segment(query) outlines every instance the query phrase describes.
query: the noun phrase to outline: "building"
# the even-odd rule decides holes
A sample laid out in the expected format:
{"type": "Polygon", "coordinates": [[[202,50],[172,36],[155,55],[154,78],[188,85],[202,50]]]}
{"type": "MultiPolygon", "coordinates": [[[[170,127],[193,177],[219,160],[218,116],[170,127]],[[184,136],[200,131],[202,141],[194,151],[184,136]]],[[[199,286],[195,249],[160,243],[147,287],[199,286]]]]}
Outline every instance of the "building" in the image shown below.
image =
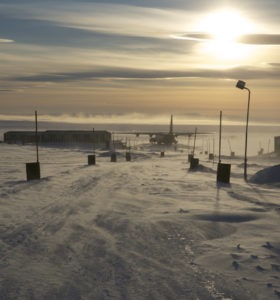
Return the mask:
{"type": "Polygon", "coordinates": [[[280,136],[275,136],[274,139],[274,152],[278,155],[280,155],[280,136]]]}
{"type": "MultiPolygon", "coordinates": [[[[22,144],[31,143],[35,143],[35,132],[31,131],[12,131],[4,133],[4,141],[5,143],[14,144],[22,144]]],[[[38,140],[40,140],[40,134],[42,133],[38,133],[38,140]]]]}
{"type": "MultiPolygon", "coordinates": [[[[111,143],[111,133],[107,131],[103,131],[101,130],[97,131],[75,130],[50,130],[42,132],[43,131],[37,132],[38,140],[38,144],[46,144],[65,145],[71,146],[71,145],[94,144],[100,147],[104,147],[108,148],[111,143]]],[[[12,144],[32,144],[36,142],[36,135],[35,131],[11,131],[4,133],[4,142],[12,144]]]]}

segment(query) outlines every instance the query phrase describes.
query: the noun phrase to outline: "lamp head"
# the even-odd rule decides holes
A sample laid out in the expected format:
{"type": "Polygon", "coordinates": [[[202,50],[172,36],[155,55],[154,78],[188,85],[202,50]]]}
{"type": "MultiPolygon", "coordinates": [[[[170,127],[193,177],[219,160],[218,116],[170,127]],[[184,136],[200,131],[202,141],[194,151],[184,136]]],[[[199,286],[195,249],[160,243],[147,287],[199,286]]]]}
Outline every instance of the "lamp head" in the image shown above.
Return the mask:
{"type": "Polygon", "coordinates": [[[236,87],[240,89],[244,89],[246,84],[247,83],[241,80],[238,80],[237,85],[236,83],[236,87]]]}

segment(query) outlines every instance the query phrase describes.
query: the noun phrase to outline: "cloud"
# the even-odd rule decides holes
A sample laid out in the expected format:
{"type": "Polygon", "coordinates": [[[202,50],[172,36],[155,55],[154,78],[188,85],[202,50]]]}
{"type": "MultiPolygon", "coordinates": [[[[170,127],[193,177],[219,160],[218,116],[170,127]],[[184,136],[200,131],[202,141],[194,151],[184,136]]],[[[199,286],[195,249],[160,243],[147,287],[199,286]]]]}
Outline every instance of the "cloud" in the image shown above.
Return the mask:
{"type": "Polygon", "coordinates": [[[62,3],[39,4],[41,5],[30,4],[22,6],[20,11],[18,7],[12,6],[9,9],[14,13],[5,12],[5,6],[3,12],[0,13],[0,23],[6,31],[17,36],[22,39],[37,39],[42,42],[46,38],[51,41],[59,42],[58,35],[61,37],[63,34],[63,39],[73,37],[77,38],[81,33],[83,38],[89,38],[90,31],[96,34],[105,33],[113,35],[141,37],[166,37],[169,32],[178,26],[178,20],[184,22],[187,15],[179,12],[169,11],[157,8],[157,9],[121,4],[87,3],[77,3],[71,2],[69,6],[62,3]]]}
{"type": "Polygon", "coordinates": [[[243,35],[236,41],[238,42],[246,44],[261,45],[280,45],[280,34],[246,34],[248,35],[243,35]]]}
{"type": "MultiPolygon", "coordinates": [[[[72,114],[66,113],[50,115],[51,114],[41,114],[38,111],[38,116],[39,128],[46,128],[50,129],[59,127],[60,128],[71,129],[75,128],[76,124],[83,125],[85,129],[89,130],[89,126],[92,130],[93,123],[96,129],[101,128],[103,129],[105,123],[107,128],[116,131],[116,124],[119,131],[127,130],[126,124],[129,124],[130,132],[137,129],[137,125],[148,125],[146,126],[164,125],[168,126],[170,118],[170,113],[137,113],[133,112],[129,113],[117,113],[113,114],[109,113],[105,114],[92,114],[80,113],[72,114]]],[[[174,121],[175,127],[178,125],[217,125],[217,115],[212,116],[206,115],[203,113],[179,113],[179,112],[174,115],[174,121]]],[[[0,124],[4,127],[10,122],[18,122],[19,127],[24,128],[33,127],[34,119],[34,115],[22,115],[0,114],[0,124]]],[[[232,115],[227,115],[224,119],[224,125],[243,125],[244,121],[240,120],[240,116],[232,115]]],[[[270,119],[268,123],[266,120],[259,120],[251,121],[251,125],[270,125],[274,126],[278,124],[277,120],[270,119]]]]}
{"type": "MultiPolygon", "coordinates": [[[[43,114],[38,113],[38,119],[39,123],[45,122],[58,123],[86,124],[105,124],[103,123],[112,124],[168,124],[170,118],[169,114],[158,114],[156,115],[152,113],[120,113],[110,114],[112,113],[104,114],[88,114],[84,113],[68,114],[66,113],[53,115],[43,114]]],[[[0,114],[0,121],[23,121],[34,122],[34,115],[10,115],[0,114]]],[[[176,124],[183,124],[186,122],[186,118],[193,120],[200,120],[206,118],[202,115],[198,115],[186,114],[184,115],[176,115],[176,124]]]]}
{"type": "MultiPolygon", "coordinates": [[[[280,45],[280,34],[247,34],[245,35],[241,35],[241,36],[237,38],[236,42],[238,43],[254,45],[280,45]]],[[[205,33],[184,33],[182,34],[176,34],[172,36],[175,38],[189,40],[197,41],[201,41],[201,42],[209,40],[213,40],[215,39],[211,34],[205,33]]]]}
{"type": "Polygon", "coordinates": [[[179,70],[158,70],[156,69],[152,70],[132,68],[122,68],[106,67],[100,68],[90,71],[64,72],[58,73],[38,74],[30,76],[21,76],[10,78],[12,80],[24,82],[54,82],[58,83],[65,82],[91,80],[114,79],[122,80],[120,79],[128,79],[132,80],[147,79],[153,80],[154,79],[186,78],[206,78],[229,79],[235,79],[241,77],[245,79],[263,79],[265,78],[280,79],[279,64],[270,64],[265,68],[260,68],[248,66],[237,67],[224,70],[218,69],[201,69],[181,71],[179,70]]]}
{"type": "Polygon", "coordinates": [[[15,40],[7,39],[0,38],[0,43],[13,43],[14,41],[15,40]]]}
{"type": "Polygon", "coordinates": [[[0,89],[0,93],[13,92],[13,90],[11,89],[0,89]]]}

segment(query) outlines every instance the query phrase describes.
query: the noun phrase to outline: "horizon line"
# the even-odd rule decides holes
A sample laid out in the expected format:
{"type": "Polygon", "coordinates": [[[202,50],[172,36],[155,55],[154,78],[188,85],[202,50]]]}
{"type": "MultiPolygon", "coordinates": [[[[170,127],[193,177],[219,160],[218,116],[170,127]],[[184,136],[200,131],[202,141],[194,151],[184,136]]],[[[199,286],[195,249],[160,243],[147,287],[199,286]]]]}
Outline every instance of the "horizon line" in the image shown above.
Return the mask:
{"type": "MultiPolygon", "coordinates": [[[[81,113],[76,115],[67,114],[53,115],[41,114],[43,115],[38,114],[38,122],[76,124],[84,125],[87,124],[93,124],[130,125],[164,125],[169,124],[170,114],[152,115],[141,113],[130,113],[122,115],[118,114],[107,115],[103,114],[97,115],[85,115],[81,113]]],[[[219,119],[209,118],[208,119],[200,117],[177,115],[175,113],[174,125],[219,125],[219,119]]],[[[34,115],[10,115],[0,114],[0,121],[3,122],[8,121],[13,122],[34,122],[34,115]]],[[[280,123],[264,121],[251,121],[250,126],[280,126],[280,123]]],[[[229,119],[223,119],[223,125],[232,126],[241,126],[245,124],[245,121],[229,119]]]]}

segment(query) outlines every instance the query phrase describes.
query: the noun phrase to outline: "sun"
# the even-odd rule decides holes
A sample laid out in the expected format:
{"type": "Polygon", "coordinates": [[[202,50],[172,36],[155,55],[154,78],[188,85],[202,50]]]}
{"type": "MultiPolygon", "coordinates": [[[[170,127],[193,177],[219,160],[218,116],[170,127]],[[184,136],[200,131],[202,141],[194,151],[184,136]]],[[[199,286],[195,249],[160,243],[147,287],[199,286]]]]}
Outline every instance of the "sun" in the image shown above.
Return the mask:
{"type": "Polygon", "coordinates": [[[244,58],[248,54],[250,50],[248,46],[239,44],[237,41],[238,37],[239,37],[245,34],[253,32],[254,28],[253,24],[243,15],[239,12],[235,10],[228,9],[224,9],[210,13],[204,17],[202,21],[198,24],[197,30],[200,32],[206,33],[209,38],[203,45],[203,50],[221,59],[225,59],[230,60],[244,58]]]}
{"type": "Polygon", "coordinates": [[[252,31],[252,25],[246,17],[242,16],[239,12],[232,10],[223,10],[219,11],[213,12],[206,16],[204,20],[199,24],[199,30],[208,33],[214,40],[233,42],[241,35],[252,31]]]}

